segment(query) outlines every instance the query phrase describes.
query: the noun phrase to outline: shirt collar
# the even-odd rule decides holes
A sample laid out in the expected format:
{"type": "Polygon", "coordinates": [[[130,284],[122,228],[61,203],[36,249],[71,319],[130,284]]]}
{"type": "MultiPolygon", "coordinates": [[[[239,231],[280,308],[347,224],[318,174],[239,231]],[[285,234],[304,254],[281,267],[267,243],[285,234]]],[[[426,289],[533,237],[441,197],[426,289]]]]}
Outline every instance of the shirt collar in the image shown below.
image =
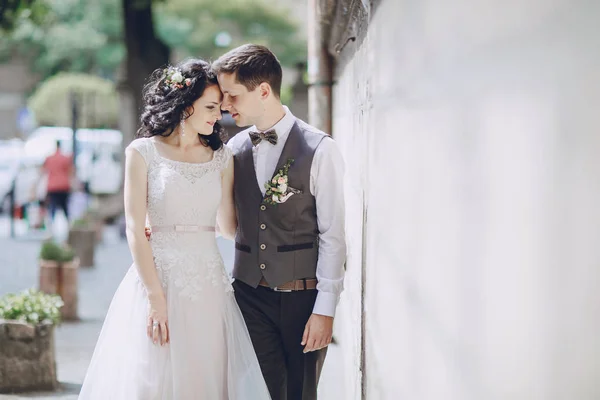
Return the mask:
{"type": "MultiPolygon", "coordinates": [[[[280,120],[273,126],[265,131],[273,130],[277,133],[278,137],[278,143],[284,143],[286,140],[295,122],[295,118],[287,106],[283,106],[285,113],[284,117],[280,120]]],[[[253,125],[252,130],[254,131],[261,132],[253,125]]]]}

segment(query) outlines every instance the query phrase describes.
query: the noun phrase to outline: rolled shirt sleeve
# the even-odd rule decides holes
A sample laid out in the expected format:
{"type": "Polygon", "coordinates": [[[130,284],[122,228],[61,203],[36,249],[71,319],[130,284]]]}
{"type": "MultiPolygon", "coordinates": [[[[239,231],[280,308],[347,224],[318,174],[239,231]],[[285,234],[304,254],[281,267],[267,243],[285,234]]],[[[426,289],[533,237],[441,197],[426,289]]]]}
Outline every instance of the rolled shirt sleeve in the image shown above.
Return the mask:
{"type": "Polygon", "coordinates": [[[318,281],[317,287],[318,293],[312,313],[334,317],[336,306],[343,288],[344,272],[344,264],[346,260],[345,223],[345,210],[343,185],[344,173],[344,165],[343,158],[334,140],[330,138],[325,138],[318,147],[315,153],[311,168],[311,192],[316,199],[317,220],[319,232],[319,247],[316,277],[318,281]]]}

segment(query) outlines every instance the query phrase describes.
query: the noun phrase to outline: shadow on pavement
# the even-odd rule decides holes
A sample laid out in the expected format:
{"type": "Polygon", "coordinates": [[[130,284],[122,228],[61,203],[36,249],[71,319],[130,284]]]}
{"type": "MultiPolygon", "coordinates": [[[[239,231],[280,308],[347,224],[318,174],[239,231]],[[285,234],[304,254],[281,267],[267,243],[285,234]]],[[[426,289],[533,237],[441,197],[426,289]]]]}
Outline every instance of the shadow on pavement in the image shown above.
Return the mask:
{"type": "Polygon", "coordinates": [[[73,383],[59,382],[58,388],[53,392],[39,392],[19,393],[3,395],[0,395],[0,399],[6,400],[15,399],[35,399],[39,400],[48,399],[54,399],[58,398],[65,399],[70,399],[72,396],[66,397],[64,396],[73,395],[72,399],[76,399],[81,389],[82,385],[77,383],[73,383]]]}

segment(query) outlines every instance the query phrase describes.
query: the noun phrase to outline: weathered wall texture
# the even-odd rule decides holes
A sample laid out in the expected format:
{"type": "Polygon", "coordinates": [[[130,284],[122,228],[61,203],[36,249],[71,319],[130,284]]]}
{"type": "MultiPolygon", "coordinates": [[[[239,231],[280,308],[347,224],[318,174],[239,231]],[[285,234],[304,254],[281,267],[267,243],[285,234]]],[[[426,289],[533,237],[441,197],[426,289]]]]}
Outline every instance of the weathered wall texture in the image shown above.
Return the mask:
{"type": "Polygon", "coordinates": [[[374,400],[517,400],[600,399],[600,245],[600,27],[600,3],[595,1],[539,0],[498,1],[382,0],[370,12],[367,36],[345,47],[335,73],[333,135],[345,155],[349,254],[346,285],[336,320],[336,337],[342,349],[345,399],[360,399],[361,325],[361,281],[365,279],[365,374],[366,398],[374,400]]]}
{"type": "Polygon", "coordinates": [[[5,139],[9,139],[21,135],[17,121],[19,110],[26,105],[26,93],[31,87],[36,79],[28,69],[26,63],[22,60],[17,59],[5,64],[0,64],[0,140],[5,139]]]}

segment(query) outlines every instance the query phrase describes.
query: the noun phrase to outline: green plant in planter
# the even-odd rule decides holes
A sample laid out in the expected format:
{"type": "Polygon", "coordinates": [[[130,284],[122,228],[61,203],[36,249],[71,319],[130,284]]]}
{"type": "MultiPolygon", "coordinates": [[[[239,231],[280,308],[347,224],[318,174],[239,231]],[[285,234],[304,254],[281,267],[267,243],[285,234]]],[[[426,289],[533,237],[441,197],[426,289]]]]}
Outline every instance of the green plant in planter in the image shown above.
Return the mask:
{"type": "Polygon", "coordinates": [[[62,262],[63,260],[63,249],[55,242],[50,240],[43,243],[40,252],[40,259],[45,260],[51,261],[62,262]]]}
{"type": "Polygon", "coordinates": [[[71,262],[75,258],[75,254],[73,250],[67,245],[61,246],[53,241],[47,241],[42,244],[40,255],[40,259],[51,261],[62,262],[71,262]]]}
{"type": "Polygon", "coordinates": [[[90,227],[90,223],[89,219],[85,218],[80,218],[73,221],[72,226],[73,228],[78,229],[83,229],[88,228],[90,227]]]}
{"type": "Polygon", "coordinates": [[[49,295],[33,289],[30,289],[18,294],[8,294],[0,298],[0,319],[21,321],[32,324],[48,323],[57,324],[60,322],[60,308],[64,305],[61,297],[57,295],[49,295]]]}
{"type": "Polygon", "coordinates": [[[88,209],[82,217],[75,220],[72,224],[72,228],[79,229],[90,229],[94,227],[96,223],[100,218],[99,212],[93,209],[88,209]]]}
{"type": "Polygon", "coordinates": [[[66,245],[62,248],[62,257],[61,261],[64,262],[70,262],[74,260],[76,255],[73,249],[66,245]]]}

